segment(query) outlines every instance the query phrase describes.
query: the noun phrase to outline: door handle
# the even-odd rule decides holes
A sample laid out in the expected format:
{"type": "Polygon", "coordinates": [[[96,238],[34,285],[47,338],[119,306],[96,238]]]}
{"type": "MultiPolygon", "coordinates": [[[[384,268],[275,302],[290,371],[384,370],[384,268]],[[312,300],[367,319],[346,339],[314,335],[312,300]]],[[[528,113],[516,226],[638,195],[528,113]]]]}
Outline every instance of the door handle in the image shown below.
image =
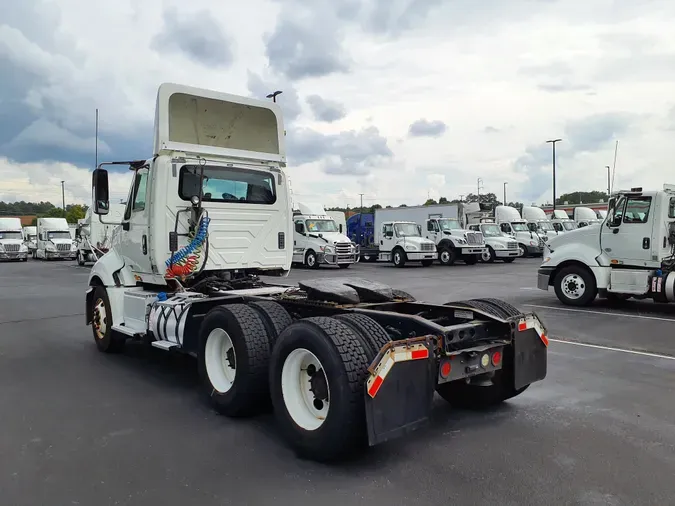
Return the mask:
{"type": "Polygon", "coordinates": [[[643,237],[642,245],[643,249],[649,249],[650,245],[650,239],[649,237],[645,237],[644,239],[643,237]]]}
{"type": "Polygon", "coordinates": [[[383,245],[383,240],[381,240],[380,243],[380,245],[383,245]]]}
{"type": "Polygon", "coordinates": [[[144,235],[142,237],[142,251],[144,255],[147,255],[147,237],[148,236],[144,235]]]}

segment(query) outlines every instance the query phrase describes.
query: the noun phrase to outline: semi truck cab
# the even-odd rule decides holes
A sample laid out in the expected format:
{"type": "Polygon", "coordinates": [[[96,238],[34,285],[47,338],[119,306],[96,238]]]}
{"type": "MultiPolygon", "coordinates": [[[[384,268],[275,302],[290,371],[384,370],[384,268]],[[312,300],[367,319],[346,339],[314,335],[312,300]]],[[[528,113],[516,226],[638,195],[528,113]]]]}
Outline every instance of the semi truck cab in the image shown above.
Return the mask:
{"type": "Polygon", "coordinates": [[[386,261],[391,261],[396,267],[403,267],[408,261],[419,262],[426,267],[431,265],[438,256],[435,243],[428,239],[422,237],[422,233],[421,226],[414,222],[383,222],[381,227],[379,241],[379,260],[386,261]]]}
{"type": "Polygon", "coordinates": [[[482,262],[492,263],[496,260],[501,260],[507,263],[513,262],[520,254],[517,242],[510,236],[502,232],[499,226],[493,222],[481,222],[483,223],[469,225],[469,229],[474,231],[481,232],[487,246],[486,251],[481,257],[482,262]]]}
{"type": "Polygon", "coordinates": [[[28,249],[25,243],[20,218],[0,218],[0,260],[17,260],[26,261],[28,256],[28,249]]]}
{"type": "Polygon", "coordinates": [[[452,265],[455,261],[459,259],[470,265],[475,264],[488,250],[485,245],[483,234],[479,231],[465,230],[458,219],[452,218],[438,217],[440,218],[431,218],[426,220],[426,237],[434,241],[437,246],[440,263],[444,265],[452,265]]]}
{"type": "Polygon", "coordinates": [[[49,260],[56,259],[68,259],[73,260],[76,258],[77,248],[72,238],[69,226],[65,218],[38,218],[37,225],[37,233],[38,237],[35,257],[39,259],[49,260]]]}

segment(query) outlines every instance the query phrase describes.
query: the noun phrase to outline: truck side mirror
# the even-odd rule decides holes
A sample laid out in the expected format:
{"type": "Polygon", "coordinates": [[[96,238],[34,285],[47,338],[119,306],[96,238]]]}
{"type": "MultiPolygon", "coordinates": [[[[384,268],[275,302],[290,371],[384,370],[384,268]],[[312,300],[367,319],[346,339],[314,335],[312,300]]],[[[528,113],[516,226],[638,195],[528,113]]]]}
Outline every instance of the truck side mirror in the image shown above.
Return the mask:
{"type": "Polygon", "coordinates": [[[108,174],[105,169],[98,168],[94,170],[92,177],[93,201],[93,213],[100,215],[107,215],[109,211],[109,197],[108,174]]]}

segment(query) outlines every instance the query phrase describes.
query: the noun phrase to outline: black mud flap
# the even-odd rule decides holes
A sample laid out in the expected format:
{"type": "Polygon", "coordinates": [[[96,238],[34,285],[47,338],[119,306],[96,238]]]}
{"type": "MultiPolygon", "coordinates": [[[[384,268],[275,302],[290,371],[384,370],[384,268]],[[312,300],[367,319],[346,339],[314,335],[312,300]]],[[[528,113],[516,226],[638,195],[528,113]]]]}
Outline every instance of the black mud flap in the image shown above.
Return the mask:
{"type": "Polygon", "coordinates": [[[432,355],[429,359],[415,360],[395,363],[382,383],[374,398],[369,395],[366,386],[364,391],[369,444],[373,446],[402,436],[428,423],[436,382],[436,362],[432,355]]]}
{"type": "Polygon", "coordinates": [[[546,336],[542,339],[539,334],[533,327],[524,331],[516,332],[514,340],[514,386],[516,390],[537,381],[542,380],[546,377],[547,371],[547,341],[546,336]]]}

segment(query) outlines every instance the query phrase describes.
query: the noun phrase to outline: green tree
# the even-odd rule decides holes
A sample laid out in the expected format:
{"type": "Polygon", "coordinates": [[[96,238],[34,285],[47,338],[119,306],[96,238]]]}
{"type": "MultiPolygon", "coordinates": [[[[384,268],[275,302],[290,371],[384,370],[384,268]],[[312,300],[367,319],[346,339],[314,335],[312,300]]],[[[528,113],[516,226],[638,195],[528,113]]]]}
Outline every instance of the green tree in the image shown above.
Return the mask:
{"type": "Polygon", "coordinates": [[[440,197],[438,203],[441,204],[448,204],[450,203],[446,197],[440,197]]]}
{"type": "Polygon", "coordinates": [[[61,218],[65,217],[65,214],[62,208],[52,207],[46,214],[45,212],[45,217],[52,217],[61,218]]]}
{"type": "Polygon", "coordinates": [[[426,206],[432,205],[436,205],[437,204],[436,200],[430,198],[423,204],[426,206]]]}
{"type": "Polygon", "coordinates": [[[76,224],[79,219],[84,219],[87,208],[88,207],[76,204],[67,206],[66,217],[68,223],[72,223],[76,224]]]}
{"type": "Polygon", "coordinates": [[[601,201],[608,202],[608,197],[606,192],[598,191],[577,191],[560,195],[556,200],[556,204],[564,204],[564,202],[568,202],[570,204],[593,203],[597,203],[601,201]]]}

